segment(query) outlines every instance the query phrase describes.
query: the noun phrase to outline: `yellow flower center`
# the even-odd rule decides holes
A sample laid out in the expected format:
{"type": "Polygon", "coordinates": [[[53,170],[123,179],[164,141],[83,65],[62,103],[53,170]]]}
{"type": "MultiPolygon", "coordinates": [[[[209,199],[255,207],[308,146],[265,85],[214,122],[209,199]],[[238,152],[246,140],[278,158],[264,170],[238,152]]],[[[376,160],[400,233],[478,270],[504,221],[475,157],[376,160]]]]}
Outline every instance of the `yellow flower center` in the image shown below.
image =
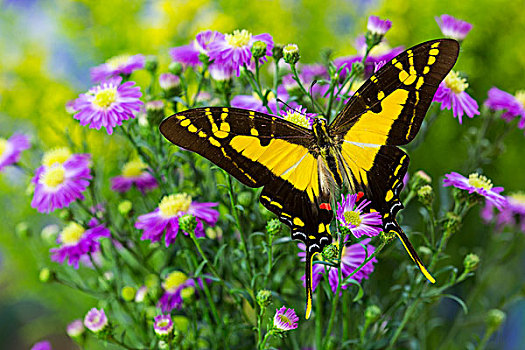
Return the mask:
{"type": "Polygon", "coordinates": [[[122,175],[126,177],[135,177],[140,176],[147,167],[148,166],[139,159],[136,159],[129,162],[124,165],[122,171],[122,175]]]}
{"type": "Polygon", "coordinates": [[[65,245],[73,245],[77,243],[82,237],[85,231],[85,230],[82,226],[75,222],[71,222],[69,225],[64,228],[60,234],[60,238],[61,242],[65,245]]]}
{"type": "Polygon", "coordinates": [[[236,30],[231,34],[226,34],[225,37],[226,42],[231,46],[236,47],[242,47],[248,45],[251,39],[252,35],[251,33],[244,29],[242,30],[236,30]]]}
{"type": "Polygon", "coordinates": [[[174,292],[180,285],[187,281],[188,277],[183,273],[179,271],[174,271],[167,276],[163,283],[163,287],[166,291],[170,292],[174,292]]]}
{"type": "Polygon", "coordinates": [[[163,217],[172,217],[176,215],[180,212],[184,212],[188,210],[191,204],[192,200],[191,196],[185,193],[176,194],[163,197],[159,206],[160,211],[163,217]]]}
{"type": "Polygon", "coordinates": [[[65,171],[64,167],[60,164],[57,165],[47,169],[44,173],[42,177],[42,183],[49,188],[55,188],[64,182],[65,178],[65,171]]]}
{"type": "MultiPolygon", "coordinates": [[[[270,101],[275,100],[275,93],[274,95],[273,91],[270,91],[267,96],[267,100],[270,101]]],[[[253,92],[252,95],[255,98],[259,101],[262,102],[261,98],[259,96],[256,92],[253,92]]]]}
{"type": "Polygon", "coordinates": [[[103,109],[106,109],[114,103],[117,99],[117,88],[113,86],[109,86],[109,87],[102,88],[98,90],[95,94],[93,102],[95,105],[103,109]]]}
{"type": "Polygon", "coordinates": [[[188,299],[192,297],[195,293],[195,288],[190,286],[190,287],[183,288],[181,291],[181,297],[184,299],[188,299]]]}
{"type": "Polygon", "coordinates": [[[478,188],[482,188],[488,190],[490,190],[493,186],[492,182],[485,176],[481,175],[477,173],[473,173],[469,175],[468,183],[472,186],[478,188]]]}
{"type": "Polygon", "coordinates": [[[45,166],[49,167],[54,164],[57,163],[62,164],[66,161],[68,160],[71,155],[71,154],[70,150],[66,147],[62,147],[64,148],[56,148],[44,154],[42,162],[45,166]]]}
{"type": "Polygon", "coordinates": [[[445,82],[446,86],[450,89],[456,94],[457,94],[464,91],[469,85],[466,81],[466,79],[459,76],[457,72],[451,70],[447,76],[446,75],[445,82]]]}
{"type": "Polygon", "coordinates": [[[345,213],[343,214],[347,223],[350,223],[355,226],[359,226],[361,224],[362,220],[359,212],[355,211],[351,211],[347,212],[343,212],[345,213]]]}
{"type": "Polygon", "coordinates": [[[114,57],[113,57],[106,61],[106,62],[110,67],[110,68],[114,70],[119,68],[124,65],[129,61],[130,55],[119,55],[114,57]]]}
{"type": "Polygon", "coordinates": [[[523,192],[516,192],[518,193],[514,193],[509,196],[513,201],[521,204],[525,204],[525,193],[523,192]]]}
{"type": "Polygon", "coordinates": [[[161,321],[157,323],[157,326],[161,328],[167,327],[169,324],[169,320],[161,320],[161,321]]]}
{"type": "Polygon", "coordinates": [[[285,323],[289,325],[290,327],[293,326],[293,322],[287,317],[284,315],[279,315],[279,320],[283,323],[285,323]]]}
{"type": "Polygon", "coordinates": [[[308,128],[310,126],[306,117],[306,116],[303,115],[295,111],[287,111],[287,113],[284,117],[284,119],[288,121],[303,127],[308,128]]]}
{"type": "Polygon", "coordinates": [[[0,155],[1,157],[7,148],[8,144],[8,143],[6,139],[2,138],[0,138],[0,155]]]}
{"type": "Polygon", "coordinates": [[[515,97],[521,104],[523,107],[524,109],[525,107],[525,90],[521,90],[516,92],[515,97]]]}

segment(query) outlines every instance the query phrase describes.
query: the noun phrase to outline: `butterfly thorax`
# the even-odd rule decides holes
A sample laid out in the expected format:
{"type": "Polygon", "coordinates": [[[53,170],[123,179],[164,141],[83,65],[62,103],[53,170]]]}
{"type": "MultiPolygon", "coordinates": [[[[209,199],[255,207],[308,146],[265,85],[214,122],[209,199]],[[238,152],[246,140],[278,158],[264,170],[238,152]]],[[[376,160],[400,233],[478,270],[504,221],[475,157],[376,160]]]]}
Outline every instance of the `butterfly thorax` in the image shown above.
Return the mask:
{"type": "Polygon", "coordinates": [[[325,177],[325,181],[333,183],[339,187],[342,186],[345,178],[343,169],[341,169],[342,164],[339,160],[340,148],[339,142],[330,136],[326,120],[320,117],[313,125],[312,129],[316,142],[316,150],[318,153],[318,160],[321,170],[321,176],[325,177]]]}

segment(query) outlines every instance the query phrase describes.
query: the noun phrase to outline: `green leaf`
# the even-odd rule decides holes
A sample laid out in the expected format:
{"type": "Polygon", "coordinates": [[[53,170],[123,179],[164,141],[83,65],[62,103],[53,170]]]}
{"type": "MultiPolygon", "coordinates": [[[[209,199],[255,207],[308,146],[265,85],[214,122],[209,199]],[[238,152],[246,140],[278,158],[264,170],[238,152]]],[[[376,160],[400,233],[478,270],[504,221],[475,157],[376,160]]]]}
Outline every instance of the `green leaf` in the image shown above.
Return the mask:
{"type": "Polygon", "coordinates": [[[206,261],[202,261],[199,265],[195,271],[195,277],[199,277],[202,271],[202,270],[206,264],[206,261]]]}
{"type": "Polygon", "coordinates": [[[224,251],[227,246],[227,244],[223,244],[218,250],[214,258],[213,265],[216,266],[219,259],[221,258],[224,251]]]}
{"type": "Polygon", "coordinates": [[[352,284],[357,286],[358,288],[358,292],[356,296],[354,297],[352,301],[355,302],[359,301],[364,295],[364,291],[360,283],[355,280],[351,279],[347,281],[346,280],[344,284],[352,284]]]}
{"type": "Polygon", "coordinates": [[[443,294],[442,296],[453,300],[457,302],[462,308],[465,314],[468,314],[468,308],[465,302],[460,298],[454,295],[450,294],[443,294]]]}

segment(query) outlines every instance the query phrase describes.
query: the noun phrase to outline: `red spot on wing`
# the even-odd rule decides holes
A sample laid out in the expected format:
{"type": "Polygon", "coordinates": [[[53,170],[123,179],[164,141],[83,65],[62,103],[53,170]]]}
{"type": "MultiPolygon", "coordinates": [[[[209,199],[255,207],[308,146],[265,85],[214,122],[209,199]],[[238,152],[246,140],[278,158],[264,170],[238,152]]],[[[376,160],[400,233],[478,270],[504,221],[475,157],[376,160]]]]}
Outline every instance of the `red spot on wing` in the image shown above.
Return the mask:
{"type": "Polygon", "coordinates": [[[361,199],[364,195],[365,194],[361,191],[357,193],[356,203],[357,202],[361,200],[361,199]]]}
{"type": "Polygon", "coordinates": [[[332,208],[331,210],[331,205],[328,203],[321,203],[320,205],[320,209],[323,209],[330,210],[331,212],[332,208]]]}

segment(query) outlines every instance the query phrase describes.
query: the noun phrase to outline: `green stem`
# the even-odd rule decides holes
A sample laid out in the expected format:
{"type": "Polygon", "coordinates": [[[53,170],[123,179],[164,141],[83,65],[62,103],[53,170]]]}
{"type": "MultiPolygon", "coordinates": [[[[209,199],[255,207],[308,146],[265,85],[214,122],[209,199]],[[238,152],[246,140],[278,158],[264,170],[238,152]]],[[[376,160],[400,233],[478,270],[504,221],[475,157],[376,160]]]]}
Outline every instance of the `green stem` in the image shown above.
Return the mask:
{"type": "Polygon", "coordinates": [[[271,330],[267,332],[264,337],[261,344],[259,345],[258,349],[260,350],[265,349],[267,341],[268,341],[269,337],[273,334],[273,330],[271,330]]]}
{"type": "Polygon", "coordinates": [[[389,343],[389,345],[387,349],[392,349],[401,333],[412,315],[415,311],[419,303],[419,299],[415,299],[411,305],[407,308],[405,312],[402,320],[395,332],[389,343]]]}
{"type": "Polygon", "coordinates": [[[322,343],[323,325],[323,321],[322,314],[323,304],[322,300],[323,294],[322,288],[319,288],[316,298],[316,303],[315,326],[315,335],[316,349],[322,349],[322,343]]]}
{"type": "Polygon", "coordinates": [[[338,270],[338,283],[335,295],[333,296],[330,316],[328,325],[327,330],[325,333],[324,346],[325,344],[325,348],[330,337],[334,322],[337,305],[341,293],[341,289],[343,282],[342,274],[341,261],[342,253],[344,246],[342,246],[342,236],[339,230],[337,231],[338,237],[339,250],[338,253],[338,259],[339,263],[337,268],[338,270]]]}
{"type": "Polygon", "coordinates": [[[196,92],[194,96],[193,102],[191,105],[192,108],[195,107],[195,106],[197,102],[198,96],[201,90],[205,79],[204,78],[207,68],[205,65],[202,69],[202,70],[198,76],[199,79],[197,88],[196,92]]]}
{"type": "Polygon", "coordinates": [[[291,64],[290,66],[293,74],[294,79],[297,83],[302,92],[305,96],[310,96],[313,110],[317,110],[317,113],[321,114],[323,113],[323,109],[313,98],[305,88],[302,83],[295,66],[295,64],[291,64]]]}

